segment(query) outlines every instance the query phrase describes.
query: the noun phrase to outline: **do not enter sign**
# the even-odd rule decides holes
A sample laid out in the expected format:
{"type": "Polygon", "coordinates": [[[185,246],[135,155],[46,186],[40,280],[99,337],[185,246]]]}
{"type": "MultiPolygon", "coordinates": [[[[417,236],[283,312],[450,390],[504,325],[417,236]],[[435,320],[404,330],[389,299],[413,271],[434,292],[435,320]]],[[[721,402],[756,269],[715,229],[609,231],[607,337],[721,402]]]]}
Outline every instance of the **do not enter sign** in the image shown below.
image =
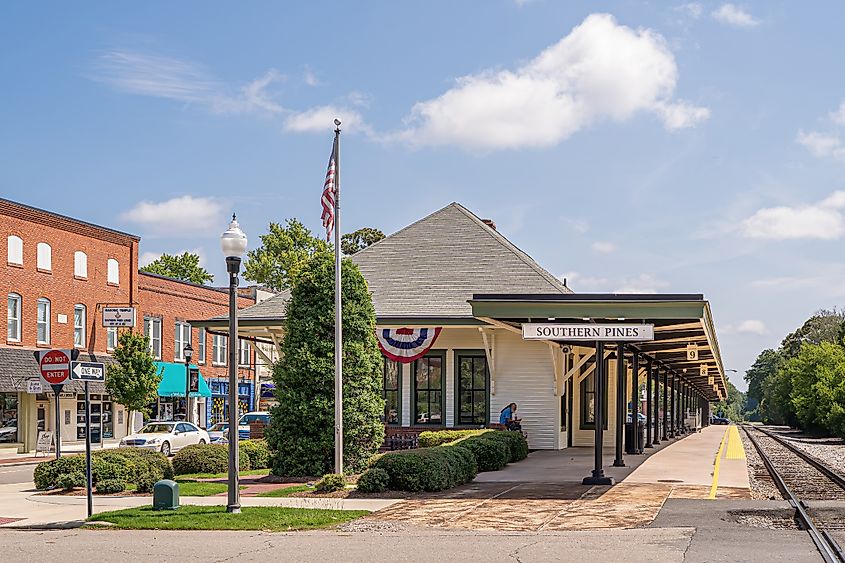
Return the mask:
{"type": "Polygon", "coordinates": [[[42,377],[46,382],[52,385],[59,385],[64,383],[70,376],[70,357],[65,351],[59,350],[50,350],[41,354],[40,361],[40,369],[42,377]]]}

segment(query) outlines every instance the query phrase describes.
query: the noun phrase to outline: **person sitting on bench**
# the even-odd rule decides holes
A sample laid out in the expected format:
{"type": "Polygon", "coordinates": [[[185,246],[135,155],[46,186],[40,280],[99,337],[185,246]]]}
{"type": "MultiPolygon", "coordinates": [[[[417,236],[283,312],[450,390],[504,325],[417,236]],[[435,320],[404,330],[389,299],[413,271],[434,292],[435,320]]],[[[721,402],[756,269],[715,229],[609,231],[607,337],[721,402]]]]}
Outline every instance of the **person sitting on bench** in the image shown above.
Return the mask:
{"type": "Polygon", "coordinates": [[[516,417],[517,404],[512,402],[500,411],[499,423],[504,425],[509,430],[521,430],[521,419],[516,417]]]}

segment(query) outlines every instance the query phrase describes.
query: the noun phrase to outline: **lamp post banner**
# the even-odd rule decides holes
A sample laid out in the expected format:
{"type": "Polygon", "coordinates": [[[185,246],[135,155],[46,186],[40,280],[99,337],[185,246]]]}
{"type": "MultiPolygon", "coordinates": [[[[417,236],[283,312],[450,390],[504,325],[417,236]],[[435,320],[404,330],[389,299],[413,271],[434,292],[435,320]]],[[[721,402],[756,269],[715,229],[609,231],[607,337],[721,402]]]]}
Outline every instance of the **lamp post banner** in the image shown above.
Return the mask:
{"type": "Polygon", "coordinates": [[[654,340],[654,324],[596,324],[576,323],[572,324],[554,323],[527,323],[522,325],[524,339],[529,340],[591,341],[649,341],[654,340]]]}

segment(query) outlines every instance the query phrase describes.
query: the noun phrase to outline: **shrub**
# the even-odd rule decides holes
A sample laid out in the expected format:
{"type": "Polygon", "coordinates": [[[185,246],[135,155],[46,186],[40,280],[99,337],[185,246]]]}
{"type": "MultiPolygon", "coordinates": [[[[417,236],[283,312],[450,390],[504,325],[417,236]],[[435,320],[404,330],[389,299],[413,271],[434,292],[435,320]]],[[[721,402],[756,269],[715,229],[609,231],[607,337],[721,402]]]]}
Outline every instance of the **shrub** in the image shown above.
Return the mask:
{"type": "Polygon", "coordinates": [[[437,447],[391,452],[385,454],[373,462],[372,468],[384,469],[389,477],[389,488],[393,490],[418,491],[441,491],[464,483],[474,479],[476,472],[476,462],[469,452],[453,446],[437,446],[437,447]]]}
{"type": "Polygon", "coordinates": [[[390,478],[388,474],[384,469],[373,467],[361,474],[357,483],[357,489],[362,492],[367,493],[378,493],[386,490],[389,484],[390,478]]]}
{"type": "Polygon", "coordinates": [[[57,485],[64,490],[69,490],[78,487],[84,487],[86,483],[85,473],[78,471],[73,471],[71,472],[60,474],[57,480],[57,485]]]}
{"type": "Polygon", "coordinates": [[[510,458],[510,451],[508,445],[504,442],[500,440],[488,439],[484,436],[471,436],[456,443],[451,447],[459,449],[463,448],[469,450],[475,458],[478,467],[478,471],[482,472],[499,470],[507,464],[510,458]]]}
{"type": "MultiPolygon", "coordinates": [[[[220,444],[195,444],[183,448],[176,453],[172,460],[173,470],[176,475],[195,473],[223,473],[228,471],[228,445],[220,444]]],[[[246,455],[240,455],[239,460],[239,470],[250,470],[250,458],[246,455]]]]}
{"type": "Polygon", "coordinates": [[[327,474],[315,484],[315,492],[324,493],[328,493],[344,489],[346,484],[344,476],[340,474],[327,474]]]}
{"type": "Polygon", "coordinates": [[[271,454],[269,447],[266,441],[262,439],[248,440],[240,442],[240,453],[241,457],[249,457],[249,464],[251,469],[264,469],[269,467],[271,454]]]}
{"type": "Polygon", "coordinates": [[[509,462],[515,462],[520,461],[526,458],[528,454],[528,444],[521,432],[513,431],[507,431],[491,430],[481,435],[484,439],[488,439],[501,441],[507,445],[510,453],[509,462]]]}
{"type": "Polygon", "coordinates": [[[105,479],[98,482],[96,488],[97,492],[103,494],[112,494],[124,491],[126,487],[124,481],[117,479],[105,479]]]}
{"type": "MultiPolygon", "coordinates": [[[[159,480],[173,477],[173,469],[168,459],[159,452],[128,448],[115,449],[92,452],[92,477],[93,485],[99,487],[100,481],[117,480],[125,484],[133,483],[142,491],[151,489],[153,483],[159,480]]],[[[63,457],[57,460],[51,460],[40,463],[35,469],[34,480],[37,489],[49,489],[61,486],[59,480],[67,474],[78,472],[82,474],[84,487],[85,458],[81,455],[63,457]]]]}
{"type": "Polygon", "coordinates": [[[451,430],[429,431],[424,431],[419,434],[419,446],[423,448],[437,446],[455,441],[459,439],[487,432],[487,430],[481,429],[476,430],[451,430]]]}

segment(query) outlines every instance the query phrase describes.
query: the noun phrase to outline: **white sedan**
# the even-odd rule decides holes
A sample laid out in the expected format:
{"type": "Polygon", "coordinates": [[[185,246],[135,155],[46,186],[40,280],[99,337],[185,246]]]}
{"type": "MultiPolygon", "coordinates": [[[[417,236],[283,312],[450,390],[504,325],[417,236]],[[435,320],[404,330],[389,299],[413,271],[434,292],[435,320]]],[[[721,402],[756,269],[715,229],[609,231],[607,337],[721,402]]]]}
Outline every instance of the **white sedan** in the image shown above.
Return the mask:
{"type": "Polygon", "coordinates": [[[125,437],[119,442],[119,447],[134,447],[157,450],[168,456],[186,446],[196,444],[209,444],[210,440],[208,433],[191,423],[185,422],[150,422],[136,433],[125,437]]]}

